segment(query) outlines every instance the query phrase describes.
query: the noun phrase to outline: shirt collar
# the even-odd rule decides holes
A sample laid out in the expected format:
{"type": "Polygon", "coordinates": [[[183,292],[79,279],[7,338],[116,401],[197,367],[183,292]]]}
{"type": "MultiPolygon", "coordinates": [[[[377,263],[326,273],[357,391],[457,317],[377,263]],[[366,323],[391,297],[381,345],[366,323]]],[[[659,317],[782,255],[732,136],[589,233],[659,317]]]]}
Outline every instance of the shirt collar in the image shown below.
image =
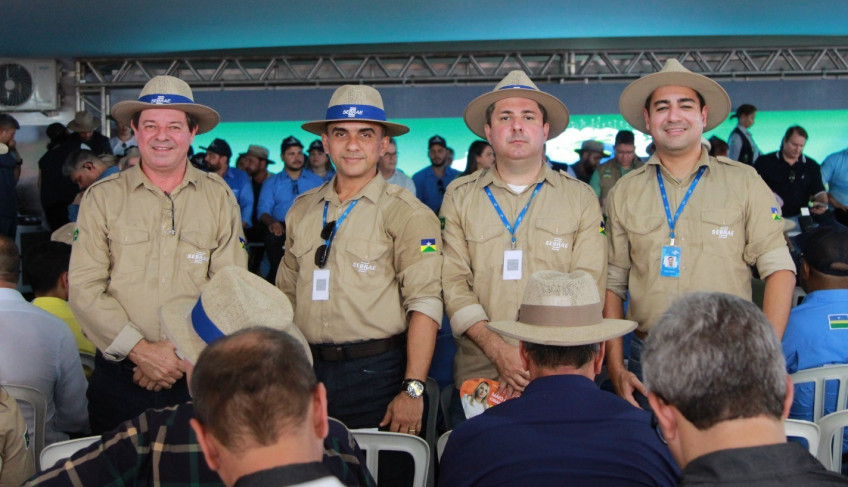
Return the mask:
{"type": "MultiPolygon", "coordinates": [[[[378,201],[384,190],[387,183],[378,170],[375,177],[370,180],[362,190],[348,201],[364,197],[374,203],[378,201]]],[[[337,176],[336,174],[330,181],[324,184],[319,191],[320,197],[316,202],[328,201],[335,205],[339,206],[342,204],[339,199],[334,187],[337,176]]]]}
{"type": "MultiPolygon", "coordinates": [[[[557,174],[549,165],[542,163],[542,169],[535,179],[530,185],[534,185],[545,180],[554,187],[559,187],[561,182],[557,174]]],[[[507,184],[501,179],[494,165],[492,168],[488,169],[482,173],[479,180],[481,186],[484,187],[491,184],[499,187],[506,188],[507,184]]]]}
{"type": "MultiPolygon", "coordinates": [[[[707,167],[707,173],[711,171],[713,167],[718,161],[714,158],[709,156],[707,149],[702,144],[701,149],[701,154],[698,161],[694,167],[692,172],[684,178],[681,182],[685,183],[692,180],[700,167],[707,167]]],[[[661,162],[656,152],[650,157],[645,166],[660,166],[664,175],[671,180],[676,180],[666,168],[660,164],[661,162]]],[[[650,173],[655,174],[655,168],[650,173]]]]}
{"type": "Polygon", "coordinates": [[[21,293],[14,289],[4,288],[0,288],[0,300],[14,301],[25,302],[25,300],[21,294],[21,293]]]}
{"type": "MultiPolygon", "coordinates": [[[[127,175],[130,189],[135,189],[142,185],[150,189],[158,189],[144,173],[141,169],[141,163],[124,171],[127,175]]],[[[204,172],[196,168],[186,159],[186,170],[182,181],[172,193],[173,194],[190,183],[196,187],[199,183],[200,178],[204,176],[204,172]]]]}

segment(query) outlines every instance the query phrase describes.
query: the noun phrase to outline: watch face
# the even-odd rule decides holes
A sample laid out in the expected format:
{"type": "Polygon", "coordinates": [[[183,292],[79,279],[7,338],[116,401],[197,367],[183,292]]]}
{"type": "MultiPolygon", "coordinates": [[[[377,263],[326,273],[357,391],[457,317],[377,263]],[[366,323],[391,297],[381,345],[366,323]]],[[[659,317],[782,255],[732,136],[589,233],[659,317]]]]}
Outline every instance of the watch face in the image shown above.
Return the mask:
{"type": "Polygon", "coordinates": [[[424,391],[424,385],[419,381],[409,381],[407,385],[406,391],[411,397],[416,398],[420,397],[424,391]]]}

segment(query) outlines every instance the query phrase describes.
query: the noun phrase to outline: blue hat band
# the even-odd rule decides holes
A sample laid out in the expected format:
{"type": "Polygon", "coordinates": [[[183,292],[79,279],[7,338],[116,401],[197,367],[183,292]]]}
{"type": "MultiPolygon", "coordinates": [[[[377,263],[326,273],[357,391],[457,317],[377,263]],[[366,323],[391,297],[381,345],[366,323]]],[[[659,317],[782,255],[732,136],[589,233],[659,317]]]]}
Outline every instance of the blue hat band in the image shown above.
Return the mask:
{"type": "Polygon", "coordinates": [[[385,111],[377,107],[368,105],[336,105],[328,108],[326,114],[326,119],[330,120],[345,119],[349,119],[353,120],[360,119],[386,121],[385,111]]]}
{"type": "Polygon", "coordinates": [[[138,101],[146,103],[159,105],[180,104],[194,104],[193,100],[184,96],[172,94],[151,94],[139,97],[138,101]]]}
{"type": "Polygon", "coordinates": [[[207,345],[225,336],[225,335],[212,321],[208,316],[205,311],[202,304],[201,298],[198,298],[197,302],[193,308],[191,313],[192,325],[198,335],[207,345]]]}
{"type": "Polygon", "coordinates": [[[524,85],[508,85],[500,88],[499,90],[512,89],[526,89],[535,91],[539,91],[538,90],[530,86],[524,85]]]}

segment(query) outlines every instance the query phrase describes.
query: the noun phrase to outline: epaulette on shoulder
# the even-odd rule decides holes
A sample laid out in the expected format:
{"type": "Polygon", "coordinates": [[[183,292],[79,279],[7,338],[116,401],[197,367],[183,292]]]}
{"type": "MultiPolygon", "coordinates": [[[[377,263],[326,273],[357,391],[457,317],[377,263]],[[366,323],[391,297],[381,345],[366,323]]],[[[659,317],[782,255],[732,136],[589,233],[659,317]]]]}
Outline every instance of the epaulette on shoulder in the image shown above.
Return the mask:
{"type": "Polygon", "coordinates": [[[122,172],[117,172],[106,177],[98,180],[92,183],[89,187],[94,187],[109,181],[117,180],[121,176],[122,172]]]}

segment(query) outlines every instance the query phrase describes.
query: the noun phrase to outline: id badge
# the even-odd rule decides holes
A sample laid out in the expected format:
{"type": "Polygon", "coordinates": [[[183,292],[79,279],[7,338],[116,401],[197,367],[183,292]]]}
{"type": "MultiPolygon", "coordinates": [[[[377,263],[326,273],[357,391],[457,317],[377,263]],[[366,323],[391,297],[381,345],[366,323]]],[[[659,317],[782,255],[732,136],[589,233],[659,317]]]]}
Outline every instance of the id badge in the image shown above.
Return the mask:
{"type": "Polygon", "coordinates": [[[662,246],[660,276],[679,278],[680,274],[680,269],[681,249],[680,247],[668,245],[669,246],[662,246]]]}
{"type": "Polygon", "coordinates": [[[522,277],[522,267],[523,251],[519,249],[520,250],[506,250],[504,253],[503,276],[503,280],[520,280],[522,277]]]}
{"type": "Polygon", "coordinates": [[[313,275],[312,300],[315,301],[325,301],[329,300],[329,289],[330,271],[327,269],[315,269],[313,275]]]}

